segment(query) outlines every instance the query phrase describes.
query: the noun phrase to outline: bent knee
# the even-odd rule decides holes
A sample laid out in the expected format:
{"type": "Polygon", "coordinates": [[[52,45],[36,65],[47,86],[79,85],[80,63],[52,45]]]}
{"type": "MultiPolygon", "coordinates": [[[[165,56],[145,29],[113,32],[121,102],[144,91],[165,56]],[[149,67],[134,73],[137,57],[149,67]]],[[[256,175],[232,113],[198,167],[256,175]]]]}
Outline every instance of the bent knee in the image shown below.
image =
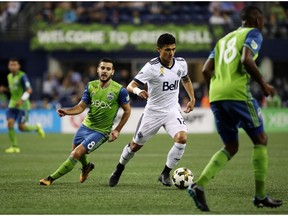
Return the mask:
{"type": "Polygon", "coordinates": [[[181,132],[176,133],[174,137],[174,142],[185,144],[187,141],[187,133],[183,131],[179,131],[181,132]]]}
{"type": "Polygon", "coordinates": [[[251,140],[252,140],[254,145],[260,144],[263,145],[267,145],[268,141],[268,137],[266,133],[265,132],[261,132],[263,133],[260,133],[256,135],[250,135],[251,140]]]}
{"type": "Polygon", "coordinates": [[[232,157],[237,154],[238,150],[239,150],[239,146],[227,146],[226,144],[225,149],[230,155],[232,157]]]}
{"type": "Polygon", "coordinates": [[[143,147],[141,146],[143,145],[140,145],[134,142],[132,142],[128,145],[130,145],[130,148],[132,152],[136,152],[143,147]]]}
{"type": "Polygon", "coordinates": [[[21,131],[26,131],[26,129],[24,125],[19,125],[18,129],[21,131]]]}
{"type": "Polygon", "coordinates": [[[257,136],[257,140],[258,141],[254,142],[254,144],[258,144],[267,145],[268,141],[268,135],[267,137],[266,133],[262,133],[257,136]]]}
{"type": "Polygon", "coordinates": [[[71,152],[70,156],[78,160],[85,154],[88,152],[86,151],[85,147],[81,144],[79,145],[71,152]]]}

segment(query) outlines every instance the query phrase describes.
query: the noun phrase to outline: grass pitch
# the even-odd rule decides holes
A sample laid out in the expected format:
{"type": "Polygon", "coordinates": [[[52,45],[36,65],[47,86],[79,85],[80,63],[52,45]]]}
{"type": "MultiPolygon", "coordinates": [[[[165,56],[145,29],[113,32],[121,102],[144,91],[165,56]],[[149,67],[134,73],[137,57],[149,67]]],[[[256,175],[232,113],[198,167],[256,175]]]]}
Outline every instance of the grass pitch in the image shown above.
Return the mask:
{"type": "MultiPolygon", "coordinates": [[[[175,187],[165,187],[156,181],[164,166],[167,154],[173,142],[168,135],[156,135],[139,151],[126,167],[118,185],[112,188],[108,184],[108,180],[118,161],[124,145],[129,142],[132,136],[122,134],[118,140],[112,143],[106,143],[98,149],[89,155],[90,160],[95,163],[95,167],[84,184],[80,184],[79,179],[81,164],[77,164],[74,170],[56,181],[52,185],[47,187],[39,185],[39,180],[51,174],[70,154],[73,135],[49,134],[45,139],[41,139],[35,134],[29,134],[19,133],[18,138],[21,148],[21,154],[4,154],[4,149],[8,147],[8,138],[6,134],[0,134],[0,164],[1,168],[0,177],[0,214],[168,214],[204,214],[197,209],[186,190],[180,190],[175,187]]],[[[287,166],[288,162],[288,133],[269,133],[269,168],[267,190],[271,197],[283,200],[284,204],[280,208],[274,209],[263,208],[258,210],[251,202],[254,195],[254,181],[251,157],[252,157],[252,144],[245,134],[240,134],[240,145],[239,152],[215,178],[208,186],[206,190],[206,198],[211,211],[207,214],[288,214],[287,204],[288,178],[287,166]]],[[[222,147],[221,140],[217,134],[190,134],[187,147],[183,158],[175,168],[185,166],[192,170],[197,179],[200,173],[214,152],[222,147]]]]}

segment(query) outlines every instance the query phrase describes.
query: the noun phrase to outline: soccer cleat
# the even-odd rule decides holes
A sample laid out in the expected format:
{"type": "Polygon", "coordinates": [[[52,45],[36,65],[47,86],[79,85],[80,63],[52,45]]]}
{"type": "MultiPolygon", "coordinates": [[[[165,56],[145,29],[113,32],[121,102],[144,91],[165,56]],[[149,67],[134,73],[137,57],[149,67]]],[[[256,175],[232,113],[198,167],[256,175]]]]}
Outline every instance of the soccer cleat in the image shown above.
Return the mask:
{"type": "Polygon", "coordinates": [[[195,203],[196,207],[202,211],[210,211],[206,202],[204,191],[200,190],[197,186],[195,182],[194,184],[190,184],[188,188],[188,193],[193,199],[195,203]]]}
{"type": "Polygon", "coordinates": [[[49,177],[40,180],[40,185],[48,186],[52,184],[54,180],[51,176],[47,176],[49,177]]]}
{"type": "Polygon", "coordinates": [[[158,181],[162,183],[163,185],[171,187],[170,186],[172,185],[170,179],[170,174],[168,174],[170,173],[166,174],[163,173],[159,176],[158,181]]]}
{"type": "Polygon", "coordinates": [[[109,182],[109,186],[112,187],[116,186],[118,183],[121,175],[124,169],[124,166],[122,164],[123,168],[123,169],[120,169],[116,168],[110,177],[109,182]]]}
{"type": "Polygon", "coordinates": [[[94,169],[94,163],[90,163],[88,164],[84,167],[82,169],[82,173],[80,175],[80,183],[82,183],[88,178],[88,174],[94,169]]]}
{"type": "Polygon", "coordinates": [[[282,201],[280,200],[275,200],[271,198],[268,196],[267,195],[264,199],[260,199],[256,197],[254,197],[253,202],[254,205],[259,208],[268,207],[272,208],[276,208],[282,205],[282,201]]]}
{"type": "Polygon", "coordinates": [[[36,126],[37,127],[37,131],[38,135],[42,138],[45,138],[46,135],[44,130],[43,129],[41,124],[39,122],[36,126]]]}
{"type": "Polygon", "coordinates": [[[6,153],[20,153],[20,148],[16,147],[10,147],[6,149],[5,152],[6,153]]]}

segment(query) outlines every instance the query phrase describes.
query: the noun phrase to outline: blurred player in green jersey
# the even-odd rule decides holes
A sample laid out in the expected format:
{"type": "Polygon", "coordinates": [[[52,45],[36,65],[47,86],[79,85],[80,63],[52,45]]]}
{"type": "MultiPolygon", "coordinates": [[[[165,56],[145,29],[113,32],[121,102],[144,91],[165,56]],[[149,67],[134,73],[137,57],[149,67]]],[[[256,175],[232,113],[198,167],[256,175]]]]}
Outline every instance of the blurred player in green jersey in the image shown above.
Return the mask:
{"type": "Polygon", "coordinates": [[[209,211],[204,194],[204,190],[208,184],[237,152],[239,147],[238,132],[239,127],[243,128],[250,138],[254,145],[252,157],[255,181],[255,195],[253,203],[258,207],[277,207],[282,205],[282,201],[273,199],[268,196],[266,192],[266,179],[268,167],[267,141],[268,139],[263,126],[263,121],[261,115],[261,111],[256,101],[252,96],[250,90],[250,77],[254,79],[260,86],[265,96],[274,95],[274,88],[264,81],[255,62],[262,43],[262,36],[260,32],[264,25],[263,20],[263,14],[259,8],[252,6],[248,6],[242,10],[241,14],[242,22],[242,27],[228,34],[219,40],[206,62],[203,68],[203,74],[209,89],[209,97],[210,103],[215,119],[217,130],[224,144],[223,148],[215,153],[195,183],[189,186],[188,191],[198,208],[203,211],[209,211]]]}
{"type": "Polygon", "coordinates": [[[30,103],[29,99],[31,92],[32,94],[32,89],[29,81],[27,76],[24,72],[20,70],[20,65],[19,60],[15,58],[11,58],[9,61],[8,66],[10,72],[7,77],[8,81],[8,88],[1,85],[0,92],[10,91],[11,96],[6,114],[8,128],[8,132],[9,138],[12,144],[13,145],[4,151],[7,153],[20,153],[20,150],[16,136],[16,131],[15,133],[14,127],[15,121],[17,121],[19,130],[23,132],[29,132],[34,131],[38,132],[39,136],[43,138],[45,137],[45,133],[40,124],[35,125],[31,125],[27,124],[28,118],[28,112],[30,108],[30,103]]]}
{"type": "Polygon", "coordinates": [[[68,159],[61,164],[57,170],[46,178],[40,180],[40,185],[51,185],[53,181],[70,172],[75,166],[78,160],[82,165],[82,172],[80,176],[80,183],[84,182],[87,178],[90,171],[94,169],[94,164],[88,161],[87,154],[88,154],[95,150],[108,140],[110,142],[118,138],[120,132],[130,116],[131,111],[129,95],[126,89],[112,79],[114,72],[113,62],[109,59],[103,59],[99,62],[97,70],[99,78],[98,80],[90,81],[86,86],[80,102],[75,106],[71,108],[57,110],[59,116],[62,117],[66,115],[76,115],[82,113],[85,109],[89,107],[89,111],[75,135],[73,142],[73,149],[68,159]],[[112,130],[113,123],[120,106],[124,110],[120,121],[116,127],[112,130]]]}

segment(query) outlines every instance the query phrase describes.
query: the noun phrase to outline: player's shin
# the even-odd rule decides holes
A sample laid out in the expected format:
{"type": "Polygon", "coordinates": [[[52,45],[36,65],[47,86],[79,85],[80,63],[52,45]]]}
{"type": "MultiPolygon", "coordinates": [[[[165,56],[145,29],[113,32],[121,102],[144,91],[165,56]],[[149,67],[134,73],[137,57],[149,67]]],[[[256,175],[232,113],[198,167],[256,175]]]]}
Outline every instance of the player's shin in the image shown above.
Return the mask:
{"type": "Polygon", "coordinates": [[[176,143],[176,141],[170,150],[167,157],[166,166],[167,166],[172,169],[176,166],[182,157],[184,153],[186,146],[186,144],[176,143]]]}
{"type": "Polygon", "coordinates": [[[253,161],[253,165],[255,178],[256,196],[259,198],[264,198],[266,195],[266,178],[268,166],[268,161],[267,146],[263,145],[255,145],[253,151],[253,156],[252,154],[253,161]]]}
{"type": "Polygon", "coordinates": [[[14,128],[9,128],[8,131],[8,136],[11,142],[12,142],[12,146],[14,147],[18,147],[18,144],[16,136],[16,132],[15,132],[14,128]]]}
{"type": "Polygon", "coordinates": [[[79,160],[81,163],[83,167],[84,167],[89,164],[88,158],[86,154],[85,154],[82,156],[81,157],[79,160]]]}
{"type": "Polygon", "coordinates": [[[75,166],[77,162],[77,160],[71,157],[69,157],[66,161],[62,163],[59,167],[54,173],[50,175],[54,180],[57,179],[71,171],[75,166]]]}
{"type": "Polygon", "coordinates": [[[133,158],[135,154],[135,152],[132,152],[132,151],[129,144],[127,144],[124,148],[122,154],[121,154],[119,162],[123,165],[126,165],[129,161],[129,160],[133,158]]]}
{"type": "Polygon", "coordinates": [[[197,185],[203,188],[207,185],[209,181],[215,177],[218,173],[226,164],[231,157],[229,153],[224,149],[221,149],[213,155],[209,162],[206,166],[205,168],[196,182],[197,185]]]}
{"type": "Polygon", "coordinates": [[[37,131],[37,126],[36,125],[32,125],[26,124],[25,127],[25,131],[29,132],[33,131],[37,131]]]}

